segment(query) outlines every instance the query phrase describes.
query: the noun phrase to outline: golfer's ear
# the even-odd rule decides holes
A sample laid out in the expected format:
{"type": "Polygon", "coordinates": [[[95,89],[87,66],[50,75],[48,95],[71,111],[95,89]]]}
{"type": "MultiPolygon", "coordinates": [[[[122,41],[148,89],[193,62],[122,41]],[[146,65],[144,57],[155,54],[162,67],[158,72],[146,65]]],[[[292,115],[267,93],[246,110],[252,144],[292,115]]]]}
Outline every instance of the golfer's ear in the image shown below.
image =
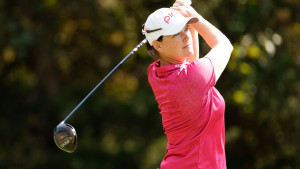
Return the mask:
{"type": "Polygon", "coordinates": [[[161,42],[157,41],[153,41],[152,44],[152,45],[156,50],[160,52],[162,50],[161,46],[161,42]]]}

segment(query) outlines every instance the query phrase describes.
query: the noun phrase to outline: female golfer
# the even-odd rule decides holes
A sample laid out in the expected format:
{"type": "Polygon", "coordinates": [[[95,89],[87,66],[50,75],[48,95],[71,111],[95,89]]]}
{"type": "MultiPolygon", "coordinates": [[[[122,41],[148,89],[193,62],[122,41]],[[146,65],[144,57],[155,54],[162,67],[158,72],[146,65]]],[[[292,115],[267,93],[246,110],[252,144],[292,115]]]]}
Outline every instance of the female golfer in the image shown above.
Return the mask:
{"type": "Polygon", "coordinates": [[[160,165],[161,169],[226,169],[225,146],[225,140],[224,117],[225,103],[221,95],[214,86],[228,63],[233,48],[230,42],[226,36],[196,12],[192,7],[181,4],[181,6],[168,8],[162,8],[156,11],[149,16],[142,30],[148,41],[148,50],[151,55],[158,59],[149,66],[148,73],[148,79],[153,91],[161,112],[164,131],[168,139],[167,152],[160,165]],[[210,52],[205,56],[199,59],[199,54],[198,33],[211,48],[210,52]]]}

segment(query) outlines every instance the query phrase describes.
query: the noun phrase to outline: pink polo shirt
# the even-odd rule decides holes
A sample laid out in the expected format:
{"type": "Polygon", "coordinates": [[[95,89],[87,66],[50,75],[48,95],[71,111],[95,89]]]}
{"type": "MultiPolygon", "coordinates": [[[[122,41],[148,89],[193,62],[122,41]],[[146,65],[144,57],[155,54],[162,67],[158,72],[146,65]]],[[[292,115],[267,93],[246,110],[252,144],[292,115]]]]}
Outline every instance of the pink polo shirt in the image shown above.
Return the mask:
{"type": "Polygon", "coordinates": [[[205,57],[192,62],[186,62],[182,64],[170,65],[159,67],[159,61],[155,61],[149,66],[148,73],[148,79],[153,91],[161,112],[163,128],[168,139],[167,152],[161,164],[161,169],[226,169],[225,146],[225,140],[224,117],[225,103],[221,95],[214,86],[215,80],[214,70],[210,59],[205,57]]]}

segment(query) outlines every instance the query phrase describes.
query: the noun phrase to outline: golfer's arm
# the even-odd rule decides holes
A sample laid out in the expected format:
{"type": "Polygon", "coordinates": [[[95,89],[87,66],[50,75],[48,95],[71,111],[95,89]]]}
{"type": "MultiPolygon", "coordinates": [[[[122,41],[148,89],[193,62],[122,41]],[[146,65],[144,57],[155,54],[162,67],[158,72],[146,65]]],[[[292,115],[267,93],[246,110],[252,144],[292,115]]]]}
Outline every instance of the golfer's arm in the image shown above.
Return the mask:
{"type": "Polygon", "coordinates": [[[211,60],[214,67],[215,77],[216,75],[216,81],[218,80],[225,68],[230,58],[233,47],[231,43],[227,37],[220,31],[201,16],[199,15],[197,16],[199,20],[197,23],[193,24],[193,28],[203,37],[205,41],[211,48],[210,52],[204,57],[208,57],[211,60]]]}
{"type": "Polygon", "coordinates": [[[193,46],[194,53],[190,59],[191,63],[192,62],[198,59],[199,57],[199,43],[198,32],[193,28],[195,27],[190,26],[190,31],[192,36],[193,46]]]}

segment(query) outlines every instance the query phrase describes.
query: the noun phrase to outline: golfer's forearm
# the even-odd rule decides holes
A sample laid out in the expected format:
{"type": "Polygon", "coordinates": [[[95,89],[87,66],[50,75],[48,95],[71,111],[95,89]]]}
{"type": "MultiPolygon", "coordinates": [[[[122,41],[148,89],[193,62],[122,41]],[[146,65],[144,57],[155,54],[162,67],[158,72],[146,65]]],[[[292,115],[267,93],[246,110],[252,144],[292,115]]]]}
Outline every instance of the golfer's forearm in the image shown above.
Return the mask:
{"type": "Polygon", "coordinates": [[[216,46],[217,45],[227,45],[232,46],[228,38],[220,31],[214,26],[202,17],[203,16],[198,15],[197,17],[199,20],[198,22],[193,25],[194,29],[202,36],[208,45],[212,48],[216,46]]]}
{"type": "Polygon", "coordinates": [[[192,26],[190,29],[193,41],[193,46],[194,54],[190,60],[192,62],[199,58],[199,42],[198,33],[192,26]]]}

